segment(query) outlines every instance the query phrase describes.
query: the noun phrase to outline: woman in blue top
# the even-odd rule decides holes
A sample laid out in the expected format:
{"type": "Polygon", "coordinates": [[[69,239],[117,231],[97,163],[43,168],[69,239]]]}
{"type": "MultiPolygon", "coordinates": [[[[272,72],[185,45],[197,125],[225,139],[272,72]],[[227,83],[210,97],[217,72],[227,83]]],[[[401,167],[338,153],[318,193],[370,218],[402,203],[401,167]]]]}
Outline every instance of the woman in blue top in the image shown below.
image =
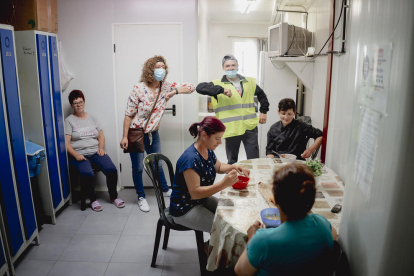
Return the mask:
{"type": "Polygon", "coordinates": [[[216,158],[214,151],[221,143],[221,139],[225,131],[225,127],[221,121],[214,117],[210,116],[204,118],[202,122],[193,124],[189,129],[191,135],[195,138],[198,136],[198,140],[188,148],[185,151],[177,161],[176,170],[172,188],[172,192],[170,202],[170,213],[173,217],[174,222],[192,229],[207,232],[211,232],[212,225],[218,201],[213,195],[218,192],[234,184],[238,181],[238,173],[249,175],[249,170],[242,166],[222,163],[216,158]],[[216,173],[227,174],[222,181],[215,183],[216,173]]]}
{"type": "Polygon", "coordinates": [[[276,172],[274,178],[273,191],[275,203],[280,211],[281,224],[278,228],[260,229],[262,225],[258,221],[250,227],[247,233],[248,237],[248,244],[238,261],[234,269],[236,275],[283,275],[326,275],[326,270],[330,268],[331,256],[333,252],[333,242],[336,237],[336,231],[324,217],[310,212],[315,200],[315,181],[312,170],[307,165],[294,163],[283,167],[276,172]]]}

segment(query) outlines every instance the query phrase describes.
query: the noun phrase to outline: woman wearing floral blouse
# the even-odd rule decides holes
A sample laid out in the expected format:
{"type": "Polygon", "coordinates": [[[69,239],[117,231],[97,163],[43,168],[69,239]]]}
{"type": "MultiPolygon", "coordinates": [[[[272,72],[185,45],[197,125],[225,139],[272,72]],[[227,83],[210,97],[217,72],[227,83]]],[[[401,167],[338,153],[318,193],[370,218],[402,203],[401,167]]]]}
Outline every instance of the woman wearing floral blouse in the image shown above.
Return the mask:
{"type": "MultiPolygon", "coordinates": [[[[125,149],[129,146],[127,137],[129,128],[144,128],[147,123],[144,139],[145,150],[147,154],[156,153],[161,153],[161,146],[160,137],[158,131],[166,106],[168,100],[178,94],[189,94],[195,91],[195,86],[189,83],[185,83],[169,82],[165,80],[168,73],[168,66],[163,56],[155,56],[148,59],[144,64],[141,77],[141,82],[135,85],[128,99],[123,126],[123,137],[120,144],[121,148],[125,149]],[[159,93],[158,101],[155,102],[159,93]],[[160,83],[162,83],[162,87],[160,89],[160,83]],[[150,113],[153,108],[152,115],[150,113]]],[[[145,193],[143,187],[143,182],[142,178],[144,153],[130,153],[133,179],[135,188],[138,195],[138,204],[141,211],[146,212],[151,211],[145,197],[145,193]]],[[[159,166],[160,178],[162,185],[164,196],[170,196],[171,192],[168,187],[161,164],[159,166]]]]}

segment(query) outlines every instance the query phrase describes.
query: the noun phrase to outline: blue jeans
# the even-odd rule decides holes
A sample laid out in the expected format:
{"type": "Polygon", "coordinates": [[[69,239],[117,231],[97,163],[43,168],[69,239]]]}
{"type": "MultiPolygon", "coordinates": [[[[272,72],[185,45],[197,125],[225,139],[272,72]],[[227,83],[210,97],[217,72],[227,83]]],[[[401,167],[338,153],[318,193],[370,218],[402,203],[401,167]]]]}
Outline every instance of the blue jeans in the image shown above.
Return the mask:
{"type": "Polygon", "coordinates": [[[107,154],[101,156],[96,153],[92,155],[83,155],[87,159],[82,161],[78,161],[72,157],[69,163],[71,166],[75,168],[80,175],[80,184],[84,187],[91,202],[96,201],[96,196],[94,186],[94,173],[93,168],[98,169],[103,172],[106,177],[108,190],[111,199],[116,199],[118,195],[117,190],[117,184],[118,176],[116,167],[107,154]]]}
{"type": "MultiPolygon", "coordinates": [[[[139,197],[145,198],[145,192],[144,192],[142,176],[144,166],[143,165],[144,153],[138,153],[130,153],[131,162],[132,166],[132,172],[133,180],[136,191],[139,197]]],[[[151,133],[152,135],[152,142],[151,146],[148,134],[144,134],[144,140],[145,150],[147,154],[157,153],[161,153],[161,143],[159,134],[158,130],[151,133]]],[[[162,167],[162,164],[160,160],[159,165],[159,174],[163,192],[167,192],[169,189],[162,167]]]]}

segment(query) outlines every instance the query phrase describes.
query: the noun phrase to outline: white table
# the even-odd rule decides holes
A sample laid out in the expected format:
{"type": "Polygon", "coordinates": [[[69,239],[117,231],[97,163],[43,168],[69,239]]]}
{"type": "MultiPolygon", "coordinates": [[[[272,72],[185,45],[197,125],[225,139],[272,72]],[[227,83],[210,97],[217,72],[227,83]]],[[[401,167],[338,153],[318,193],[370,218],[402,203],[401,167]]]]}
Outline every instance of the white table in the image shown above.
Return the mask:
{"type": "MultiPolygon", "coordinates": [[[[207,264],[207,270],[212,271],[220,267],[226,267],[236,263],[246,246],[248,228],[257,220],[261,221],[260,215],[260,211],[270,207],[258,189],[258,182],[271,183],[273,174],[275,167],[285,165],[277,159],[262,158],[238,162],[250,169],[250,181],[247,187],[242,190],[237,190],[230,187],[221,192],[218,205],[213,224],[210,241],[209,256],[207,264]]],[[[315,203],[313,206],[312,211],[325,217],[339,233],[339,225],[341,213],[336,214],[331,212],[331,208],[338,203],[342,203],[344,190],[344,186],[342,181],[335,172],[328,168],[325,168],[324,173],[320,176],[315,178],[317,191],[315,203]]]]}

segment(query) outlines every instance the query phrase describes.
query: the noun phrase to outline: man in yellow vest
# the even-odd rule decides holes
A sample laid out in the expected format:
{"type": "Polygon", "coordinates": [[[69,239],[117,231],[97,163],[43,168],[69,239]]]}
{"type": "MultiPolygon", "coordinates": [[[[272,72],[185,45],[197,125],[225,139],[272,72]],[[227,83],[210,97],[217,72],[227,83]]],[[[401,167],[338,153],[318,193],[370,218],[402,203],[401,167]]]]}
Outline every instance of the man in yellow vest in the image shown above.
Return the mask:
{"type": "Polygon", "coordinates": [[[256,83],[256,79],[237,74],[238,70],[238,61],[233,55],[229,54],[222,59],[222,67],[225,73],[223,77],[212,82],[208,82],[200,83],[196,89],[198,93],[212,97],[212,102],[216,117],[222,121],[226,128],[223,138],[225,138],[226,144],[226,152],[228,160],[228,164],[232,164],[238,162],[238,155],[241,141],[243,141],[246,153],[248,159],[259,158],[258,132],[257,125],[259,122],[263,124],[266,123],[267,113],[269,109],[269,103],[265,93],[256,83]],[[260,103],[260,117],[257,116],[254,104],[254,96],[257,96],[260,103]]]}

